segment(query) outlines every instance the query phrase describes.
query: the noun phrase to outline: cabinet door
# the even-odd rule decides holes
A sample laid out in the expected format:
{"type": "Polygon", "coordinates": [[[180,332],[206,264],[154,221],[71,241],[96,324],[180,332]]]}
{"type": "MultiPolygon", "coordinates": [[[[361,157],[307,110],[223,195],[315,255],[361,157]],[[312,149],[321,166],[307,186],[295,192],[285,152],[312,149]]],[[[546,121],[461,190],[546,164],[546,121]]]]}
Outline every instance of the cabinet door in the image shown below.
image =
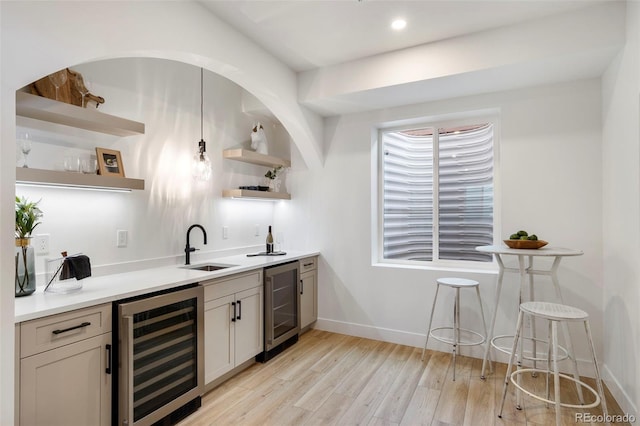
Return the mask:
{"type": "Polygon", "coordinates": [[[236,294],[236,301],[238,309],[235,325],[235,342],[236,346],[235,353],[235,362],[236,366],[254,357],[263,351],[263,286],[253,288],[236,294]]]}
{"type": "Polygon", "coordinates": [[[234,316],[234,309],[232,303],[235,302],[234,295],[230,295],[213,300],[205,303],[204,322],[205,343],[204,354],[205,376],[205,385],[219,377],[234,368],[234,338],[232,317],[234,316]]]}
{"type": "Polygon", "coordinates": [[[111,344],[111,332],[21,359],[20,368],[20,420],[22,425],[58,425],[62,426],[79,425],[88,426],[99,425],[110,426],[111,410],[111,375],[106,373],[107,367],[111,366],[107,346],[111,344]]]}
{"type": "Polygon", "coordinates": [[[317,279],[317,270],[312,271],[301,274],[300,291],[300,296],[301,314],[300,312],[301,321],[300,325],[301,329],[311,324],[317,320],[317,287],[316,283],[317,279]]]}

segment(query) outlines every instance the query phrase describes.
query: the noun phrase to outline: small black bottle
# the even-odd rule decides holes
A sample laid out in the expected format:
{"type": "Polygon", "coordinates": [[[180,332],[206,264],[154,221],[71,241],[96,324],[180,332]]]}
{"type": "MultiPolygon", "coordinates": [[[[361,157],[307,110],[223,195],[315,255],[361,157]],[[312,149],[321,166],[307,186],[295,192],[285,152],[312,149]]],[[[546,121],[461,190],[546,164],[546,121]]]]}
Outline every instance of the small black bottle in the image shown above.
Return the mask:
{"type": "Polygon", "coordinates": [[[274,242],[271,229],[271,225],[268,228],[268,233],[266,239],[266,254],[269,254],[273,253],[274,249],[274,242]]]}

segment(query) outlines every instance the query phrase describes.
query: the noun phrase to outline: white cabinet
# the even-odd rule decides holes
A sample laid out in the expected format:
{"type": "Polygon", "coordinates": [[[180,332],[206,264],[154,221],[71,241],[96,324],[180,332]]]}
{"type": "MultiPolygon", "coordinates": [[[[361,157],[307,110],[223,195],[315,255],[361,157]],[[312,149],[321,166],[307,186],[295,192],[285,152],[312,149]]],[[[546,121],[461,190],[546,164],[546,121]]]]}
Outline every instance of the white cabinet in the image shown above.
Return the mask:
{"type": "Polygon", "coordinates": [[[111,304],[98,306],[20,323],[20,394],[19,399],[20,425],[87,425],[111,425],[111,304]]]}
{"type": "Polygon", "coordinates": [[[317,320],[317,256],[299,260],[300,276],[300,317],[300,327],[303,331],[317,320]]]}
{"type": "Polygon", "coordinates": [[[263,351],[263,294],[262,269],[201,283],[205,286],[205,386],[236,367],[253,358],[263,351]]]}

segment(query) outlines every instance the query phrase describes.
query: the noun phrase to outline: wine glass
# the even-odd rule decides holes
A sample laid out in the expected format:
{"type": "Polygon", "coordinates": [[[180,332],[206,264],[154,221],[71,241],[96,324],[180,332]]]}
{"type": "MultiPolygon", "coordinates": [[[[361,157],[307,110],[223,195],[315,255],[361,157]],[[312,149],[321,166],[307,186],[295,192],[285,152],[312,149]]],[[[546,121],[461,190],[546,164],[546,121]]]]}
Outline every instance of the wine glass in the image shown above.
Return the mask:
{"type": "Polygon", "coordinates": [[[27,159],[28,155],[31,151],[32,145],[31,137],[29,133],[26,133],[22,134],[19,140],[20,149],[23,154],[24,158],[24,163],[22,167],[24,168],[28,168],[27,159]]]}
{"type": "Polygon", "coordinates": [[[63,69],[48,76],[55,88],[56,98],[56,100],[59,100],[59,88],[63,86],[66,83],[67,79],[67,73],[66,69],[63,69]]]}
{"type": "Polygon", "coordinates": [[[80,93],[82,97],[82,101],[81,105],[84,109],[86,107],[85,102],[85,96],[90,92],[81,75],[80,74],[76,74],[74,82],[76,88],[80,93]]]}

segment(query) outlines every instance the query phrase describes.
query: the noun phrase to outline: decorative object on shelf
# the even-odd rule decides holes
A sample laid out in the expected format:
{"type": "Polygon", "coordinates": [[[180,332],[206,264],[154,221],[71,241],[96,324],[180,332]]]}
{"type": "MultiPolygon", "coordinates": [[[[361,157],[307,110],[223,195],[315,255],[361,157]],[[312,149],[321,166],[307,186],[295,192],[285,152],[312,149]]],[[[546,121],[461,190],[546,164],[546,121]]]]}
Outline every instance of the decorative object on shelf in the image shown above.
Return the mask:
{"type": "Polygon", "coordinates": [[[124,166],[121,157],[120,151],[113,150],[102,148],[96,148],[98,167],[98,174],[105,176],[112,176],[125,177],[124,166]]]}
{"type": "Polygon", "coordinates": [[[27,132],[21,132],[18,136],[17,141],[20,151],[23,155],[24,161],[22,167],[24,168],[28,168],[28,162],[27,158],[32,148],[32,144],[31,135],[27,132]]]}
{"type": "Polygon", "coordinates": [[[257,152],[261,154],[268,155],[267,142],[267,138],[263,127],[259,121],[252,129],[251,138],[251,148],[257,152]]]}
{"type": "Polygon", "coordinates": [[[280,192],[281,180],[279,176],[280,171],[284,168],[282,166],[278,166],[269,170],[265,175],[268,181],[269,190],[273,192],[280,192]]]}
{"type": "Polygon", "coordinates": [[[64,157],[63,164],[64,170],[66,171],[78,173],[81,172],[81,161],[79,157],[77,156],[72,155],[68,155],[64,157]]]}
{"type": "Polygon", "coordinates": [[[202,181],[208,181],[211,176],[211,162],[206,152],[206,143],[203,138],[203,67],[200,70],[200,83],[201,101],[200,105],[201,113],[201,139],[198,144],[198,149],[193,158],[192,167],[192,174],[195,179],[202,181]]]}
{"type": "Polygon", "coordinates": [[[95,108],[106,101],[104,98],[93,94],[87,89],[81,74],[75,71],[66,68],[61,70],[40,79],[29,85],[30,93],[43,97],[78,106],[85,107],[90,103],[95,103],[95,108]]]}
{"type": "Polygon", "coordinates": [[[31,294],[35,291],[36,283],[34,249],[30,245],[31,235],[36,226],[40,224],[39,220],[43,215],[42,211],[37,206],[39,202],[31,202],[24,198],[16,196],[15,203],[15,244],[16,248],[15,253],[15,294],[17,297],[24,296],[31,294]]]}
{"type": "Polygon", "coordinates": [[[97,159],[95,158],[89,157],[91,158],[85,158],[81,159],[81,167],[82,173],[87,174],[96,174],[98,169],[97,159]]]}

